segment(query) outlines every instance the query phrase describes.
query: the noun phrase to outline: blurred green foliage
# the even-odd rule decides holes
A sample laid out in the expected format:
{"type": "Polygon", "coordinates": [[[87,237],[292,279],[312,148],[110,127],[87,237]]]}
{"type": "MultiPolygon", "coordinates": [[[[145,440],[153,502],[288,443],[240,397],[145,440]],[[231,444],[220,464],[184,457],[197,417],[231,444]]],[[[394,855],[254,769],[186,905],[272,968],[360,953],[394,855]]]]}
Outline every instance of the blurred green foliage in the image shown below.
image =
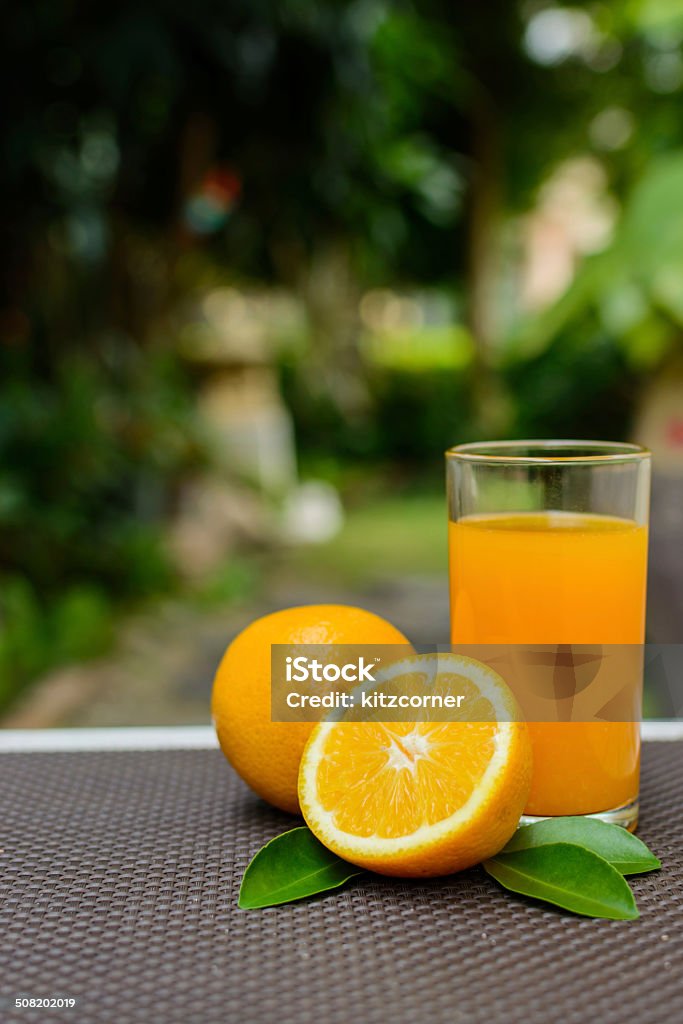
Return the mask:
{"type": "MultiPolygon", "coordinates": [[[[6,106],[0,154],[0,699],[46,667],[104,649],[116,607],[174,585],[160,535],[184,475],[205,458],[193,411],[193,380],[176,346],[187,306],[218,282],[270,282],[298,296],[306,313],[306,336],[280,357],[283,391],[293,413],[300,454],[334,478],[339,460],[400,464],[417,473],[446,446],[482,433],[619,437],[628,433],[644,378],[679,347],[683,320],[683,120],[683,11],[664,0],[519,4],[503,0],[468,6],[444,0],[266,0],[121,2],[107,8],[45,0],[4,13],[0,84],[6,106]],[[612,243],[582,262],[568,291],[543,311],[528,315],[518,301],[519,246],[510,242],[516,218],[529,210],[558,164],[578,154],[590,157],[604,173],[606,193],[619,210],[612,243]],[[364,289],[440,289],[452,312],[440,320],[371,331],[355,313],[364,289]],[[330,289],[320,288],[316,269],[332,252],[338,254],[330,289]],[[491,306],[501,307],[498,329],[485,326],[491,306]],[[508,269],[505,286],[491,289],[502,262],[508,269]]],[[[239,597],[249,586],[249,572],[215,579],[214,593],[239,597]]]]}
{"type": "Polygon", "coordinates": [[[398,368],[369,370],[366,379],[368,407],[354,416],[345,415],[332,395],[323,391],[314,392],[295,374],[283,373],[283,391],[294,413],[296,426],[305,455],[319,459],[324,456],[345,459],[404,461],[414,465],[427,457],[437,473],[442,470],[438,455],[457,438],[465,438],[470,435],[475,416],[470,374],[452,370],[427,367],[418,371],[398,368]]]}
{"type": "Polygon", "coordinates": [[[109,372],[95,361],[73,353],[55,367],[55,377],[42,379],[15,372],[4,379],[0,413],[0,703],[23,682],[53,666],[93,656],[105,649],[113,634],[113,615],[117,605],[167,589],[174,581],[162,544],[158,525],[169,504],[169,483],[182,467],[193,463],[193,438],[187,393],[175,381],[176,370],[165,355],[149,357],[128,371],[109,372]]]}
{"type": "Polygon", "coordinates": [[[2,630],[0,634],[0,706],[13,696],[20,685],[34,676],[55,666],[94,656],[104,650],[113,637],[112,608],[102,588],[93,586],[66,586],[61,593],[53,596],[49,603],[44,603],[26,578],[6,576],[2,582],[2,630]]]}
{"type": "Polygon", "coordinates": [[[508,358],[519,363],[554,345],[562,345],[562,335],[578,338],[593,330],[618,343],[625,359],[634,369],[650,369],[659,365],[664,355],[679,344],[683,322],[683,295],[680,284],[683,274],[683,148],[653,159],[625,200],[623,212],[613,241],[605,251],[585,260],[570,287],[559,301],[541,314],[520,325],[510,343],[508,358]]]}
{"type": "Polygon", "coordinates": [[[9,572],[25,572],[51,595],[65,583],[91,577],[102,581],[113,596],[140,596],[168,583],[168,572],[156,546],[154,526],[165,506],[164,480],[188,455],[189,440],[185,427],[185,409],[161,359],[148,359],[122,380],[80,357],[71,357],[59,364],[54,381],[17,379],[5,383],[0,414],[0,560],[9,572]]]}

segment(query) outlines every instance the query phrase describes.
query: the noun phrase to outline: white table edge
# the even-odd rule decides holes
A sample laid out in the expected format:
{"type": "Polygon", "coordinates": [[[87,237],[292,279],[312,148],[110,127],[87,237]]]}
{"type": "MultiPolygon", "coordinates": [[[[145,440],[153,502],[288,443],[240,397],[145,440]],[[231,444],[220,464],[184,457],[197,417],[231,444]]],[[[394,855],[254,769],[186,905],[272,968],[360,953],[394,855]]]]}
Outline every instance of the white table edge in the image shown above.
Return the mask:
{"type": "MultiPolygon", "coordinates": [[[[218,745],[213,727],[209,725],[195,726],[133,727],[46,729],[0,729],[0,753],[29,752],[143,750],[201,749],[215,749],[218,745]]],[[[651,720],[642,723],[642,738],[648,741],[673,741],[683,739],[683,720],[651,720]]]]}

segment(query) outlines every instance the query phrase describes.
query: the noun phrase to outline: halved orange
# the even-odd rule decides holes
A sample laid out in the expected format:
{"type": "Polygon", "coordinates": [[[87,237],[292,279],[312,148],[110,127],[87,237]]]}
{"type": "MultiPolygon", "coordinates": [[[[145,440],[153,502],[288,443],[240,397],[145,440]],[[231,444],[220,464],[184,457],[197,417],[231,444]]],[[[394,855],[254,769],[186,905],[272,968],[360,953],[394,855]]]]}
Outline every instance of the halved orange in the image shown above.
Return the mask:
{"type": "Polygon", "coordinates": [[[436,691],[465,693],[467,698],[456,721],[329,721],[316,724],[304,751],[299,774],[299,801],[308,826],[325,846],[353,864],[384,874],[407,877],[444,875],[473,865],[499,852],[515,831],[529,793],[531,778],[531,748],[526,723],[520,720],[514,698],[501,677],[479,662],[452,654],[416,655],[390,666],[399,691],[407,689],[406,678],[423,676],[436,691]],[[471,716],[474,707],[478,721],[463,720],[471,716]]]}

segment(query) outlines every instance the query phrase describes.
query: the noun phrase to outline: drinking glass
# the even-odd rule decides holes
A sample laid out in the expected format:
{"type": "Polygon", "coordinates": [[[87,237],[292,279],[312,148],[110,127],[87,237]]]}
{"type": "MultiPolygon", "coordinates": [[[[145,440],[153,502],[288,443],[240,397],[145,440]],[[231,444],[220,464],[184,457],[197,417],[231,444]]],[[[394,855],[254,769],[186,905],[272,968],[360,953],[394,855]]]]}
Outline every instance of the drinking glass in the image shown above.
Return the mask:
{"type": "MultiPolygon", "coordinates": [[[[574,645],[636,645],[640,653],[644,644],[650,464],[649,452],[636,444],[559,440],[462,444],[447,451],[451,625],[451,643],[471,645],[548,645],[567,651],[574,645]]],[[[551,816],[589,814],[634,829],[637,823],[640,758],[640,721],[535,721],[529,721],[534,761],[532,786],[525,821],[551,816]]],[[[642,697],[642,670],[636,684],[642,697]]]]}

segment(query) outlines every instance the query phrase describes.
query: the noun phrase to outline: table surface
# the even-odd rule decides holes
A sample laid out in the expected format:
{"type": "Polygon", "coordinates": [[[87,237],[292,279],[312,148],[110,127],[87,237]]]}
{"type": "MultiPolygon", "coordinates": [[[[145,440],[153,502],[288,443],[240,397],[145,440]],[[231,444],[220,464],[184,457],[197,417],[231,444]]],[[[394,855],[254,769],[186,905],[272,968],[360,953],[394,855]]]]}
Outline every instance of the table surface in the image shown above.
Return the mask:
{"type": "Polygon", "coordinates": [[[478,868],[442,880],[407,882],[364,876],[329,896],[262,911],[242,912],[235,905],[241,877],[248,860],[264,842],[298,822],[258,801],[233,773],[204,730],[149,732],[134,739],[135,730],[119,730],[106,741],[125,749],[94,748],[96,736],[51,737],[53,744],[86,748],[48,750],[46,738],[0,734],[0,958],[0,1020],[115,1024],[232,1024],[348,1024],[498,1022],[509,1024],[622,1024],[625,1015],[654,1024],[679,1020],[683,979],[683,740],[674,739],[682,729],[672,726],[648,727],[646,734],[673,740],[644,744],[641,835],[663,861],[663,871],[631,879],[642,917],[636,922],[596,921],[573,916],[504,892],[478,868]],[[15,998],[76,998],[74,1009],[14,1009],[15,998]]]}

